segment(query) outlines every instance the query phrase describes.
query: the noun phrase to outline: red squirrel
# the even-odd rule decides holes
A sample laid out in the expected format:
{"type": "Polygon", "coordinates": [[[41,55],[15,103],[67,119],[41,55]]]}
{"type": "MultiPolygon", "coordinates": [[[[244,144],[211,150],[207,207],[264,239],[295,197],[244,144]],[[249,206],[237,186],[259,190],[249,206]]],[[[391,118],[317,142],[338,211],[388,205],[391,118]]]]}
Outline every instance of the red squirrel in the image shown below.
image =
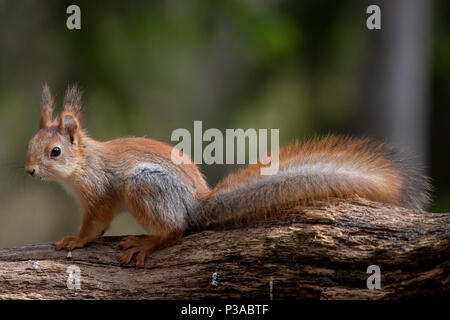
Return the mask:
{"type": "Polygon", "coordinates": [[[59,182],[76,195],[83,212],[81,226],[77,235],[64,238],[55,244],[56,250],[79,248],[101,236],[110,224],[119,208],[124,204],[139,223],[154,235],[145,237],[127,236],[118,243],[127,250],[120,262],[127,265],[136,254],[136,266],[143,266],[146,258],[152,251],[171,245],[186,233],[236,222],[246,223],[269,217],[278,217],[287,208],[300,205],[307,206],[317,201],[326,201],[330,198],[347,198],[358,197],[419,210],[428,200],[429,180],[404,161],[396,158],[397,152],[385,144],[368,139],[357,139],[330,135],[301,142],[296,141],[280,149],[278,174],[270,175],[260,175],[261,164],[252,165],[226,177],[213,188],[209,188],[197,166],[193,162],[176,164],[171,159],[173,147],[165,143],[145,138],[120,138],[104,142],[96,141],[87,134],[81,123],[81,94],[75,85],[67,89],[59,117],[53,118],[53,100],[48,86],[44,84],[42,96],[43,103],[38,132],[29,142],[26,158],[25,170],[32,176],[42,180],[59,182]]]}

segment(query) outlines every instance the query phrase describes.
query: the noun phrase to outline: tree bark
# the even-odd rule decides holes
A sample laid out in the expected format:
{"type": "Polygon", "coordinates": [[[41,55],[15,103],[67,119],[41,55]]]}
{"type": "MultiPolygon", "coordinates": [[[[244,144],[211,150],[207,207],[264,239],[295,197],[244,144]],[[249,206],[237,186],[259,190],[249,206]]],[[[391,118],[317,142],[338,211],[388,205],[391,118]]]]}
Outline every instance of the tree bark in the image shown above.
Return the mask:
{"type": "Polygon", "coordinates": [[[251,226],[222,230],[209,230],[187,236],[175,245],[154,253],[147,258],[145,267],[140,269],[130,266],[121,266],[118,261],[123,253],[116,243],[122,237],[104,237],[80,249],[74,250],[71,258],[67,258],[67,252],[55,251],[51,243],[37,244],[0,250],[0,299],[189,299],[222,298],[289,299],[397,299],[425,297],[449,297],[450,287],[449,265],[450,257],[450,214],[418,212],[363,200],[325,202],[309,208],[294,208],[276,221],[265,221],[251,226]],[[367,282],[372,273],[367,273],[367,268],[373,264],[380,268],[381,289],[368,289],[367,282]],[[75,275],[77,266],[80,272],[80,289],[76,287],[75,275]]]}

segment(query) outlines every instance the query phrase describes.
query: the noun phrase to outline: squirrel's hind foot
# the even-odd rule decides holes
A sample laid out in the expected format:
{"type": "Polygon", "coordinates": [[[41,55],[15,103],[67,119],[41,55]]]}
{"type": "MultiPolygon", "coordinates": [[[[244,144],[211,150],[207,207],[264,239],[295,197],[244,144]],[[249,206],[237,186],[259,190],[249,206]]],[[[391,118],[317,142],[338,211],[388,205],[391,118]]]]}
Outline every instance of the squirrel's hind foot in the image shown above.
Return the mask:
{"type": "Polygon", "coordinates": [[[176,235],[152,236],[129,236],[125,237],[119,242],[119,246],[123,249],[127,249],[125,255],[121,258],[120,263],[123,265],[129,264],[133,257],[137,254],[136,259],[136,267],[143,267],[145,263],[145,258],[157,249],[161,249],[173,243],[179,238],[178,234],[176,235]]]}
{"type": "Polygon", "coordinates": [[[143,267],[145,263],[145,258],[152,252],[156,249],[156,241],[155,237],[151,236],[143,236],[139,237],[135,236],[126,236],[119,242],[119,246],[123,249],[128,249],[123,257],[121,258],[120,263],[123,265],[129,264],[132,258],[137,254],[136,259],[136,267],[143,267]]]}

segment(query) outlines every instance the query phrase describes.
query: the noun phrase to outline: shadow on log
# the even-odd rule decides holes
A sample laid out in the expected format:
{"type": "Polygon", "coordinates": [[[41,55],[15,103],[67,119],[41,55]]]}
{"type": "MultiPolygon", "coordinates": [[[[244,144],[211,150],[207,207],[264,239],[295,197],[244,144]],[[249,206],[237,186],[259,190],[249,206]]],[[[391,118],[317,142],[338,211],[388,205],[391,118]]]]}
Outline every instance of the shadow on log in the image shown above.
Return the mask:
{"type": "Polygon", "coordinates": [[[211,230],[189,235],[173,246],[157,252],[147,258],[145,268],[141,269],[120,266],[119,260],[123,253],[116,244],[120,237],[104,237],[81,249],[73,250],[71,258],[67,258],[67,252],[56,252],[50,243],[38,244],[0,250],[0,298],[5,299],[192,299],[215,298],[286,299],[396,299],[450,296],[450,214],[415,212],[406,209],[360,200],[319,204],[315,207],[293,209],[280,221],[267,221],[248,227],[224,230],[211,230]],[[379,266],[381,273],[381,289],[368,289],[367,280],[372,274],[366,272],[370,265],[379,266]],[[69,270],[74,275],[80,271],[80,289],[69,270]]]}

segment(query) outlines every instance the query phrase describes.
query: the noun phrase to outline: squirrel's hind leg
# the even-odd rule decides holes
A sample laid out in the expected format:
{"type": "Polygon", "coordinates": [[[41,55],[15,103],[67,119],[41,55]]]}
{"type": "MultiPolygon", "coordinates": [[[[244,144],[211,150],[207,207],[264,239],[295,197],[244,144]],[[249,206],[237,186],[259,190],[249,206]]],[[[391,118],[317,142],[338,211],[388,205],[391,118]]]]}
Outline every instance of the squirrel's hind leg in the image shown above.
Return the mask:
{"type": "Polygon", "coordinates": [[[123,249],[128,249],[121,261],[122,264],[128,264],[137,253],[136,266],[140,267],[144,265],[145,257],[155,250],[161,249],[170,245],[180,238],[186,228],[188,211],[193,205],[195,199],[193,195],[179,177],[173,174],[166,168],[159,164],[142,164],[134,169],[132,173],[129,177],[126,185],[125,202],[130,212],[141,225],[154,235],[138,237],[134,236],[124,238],[120,243],[123,249]]]}
{"type": "Polygon", "coordinates": [[[122,240],[120,244],[124,249],[128,249],[121,261],[122,265],[130,262],[133,256],[137,254],[137,266],[144,266],[145,257],[154,251],[169,246],[181,237],[187,226],[187,219],[188,213],[194,206],[195,198],[192,192],[177,175],[161,164],[153,163],[145,163],[136,167],[129,176],[126,186],[125,195],[125,201],[130,212],[141,225],[155,235],[143,237],[128,237],[122,240]]]}

